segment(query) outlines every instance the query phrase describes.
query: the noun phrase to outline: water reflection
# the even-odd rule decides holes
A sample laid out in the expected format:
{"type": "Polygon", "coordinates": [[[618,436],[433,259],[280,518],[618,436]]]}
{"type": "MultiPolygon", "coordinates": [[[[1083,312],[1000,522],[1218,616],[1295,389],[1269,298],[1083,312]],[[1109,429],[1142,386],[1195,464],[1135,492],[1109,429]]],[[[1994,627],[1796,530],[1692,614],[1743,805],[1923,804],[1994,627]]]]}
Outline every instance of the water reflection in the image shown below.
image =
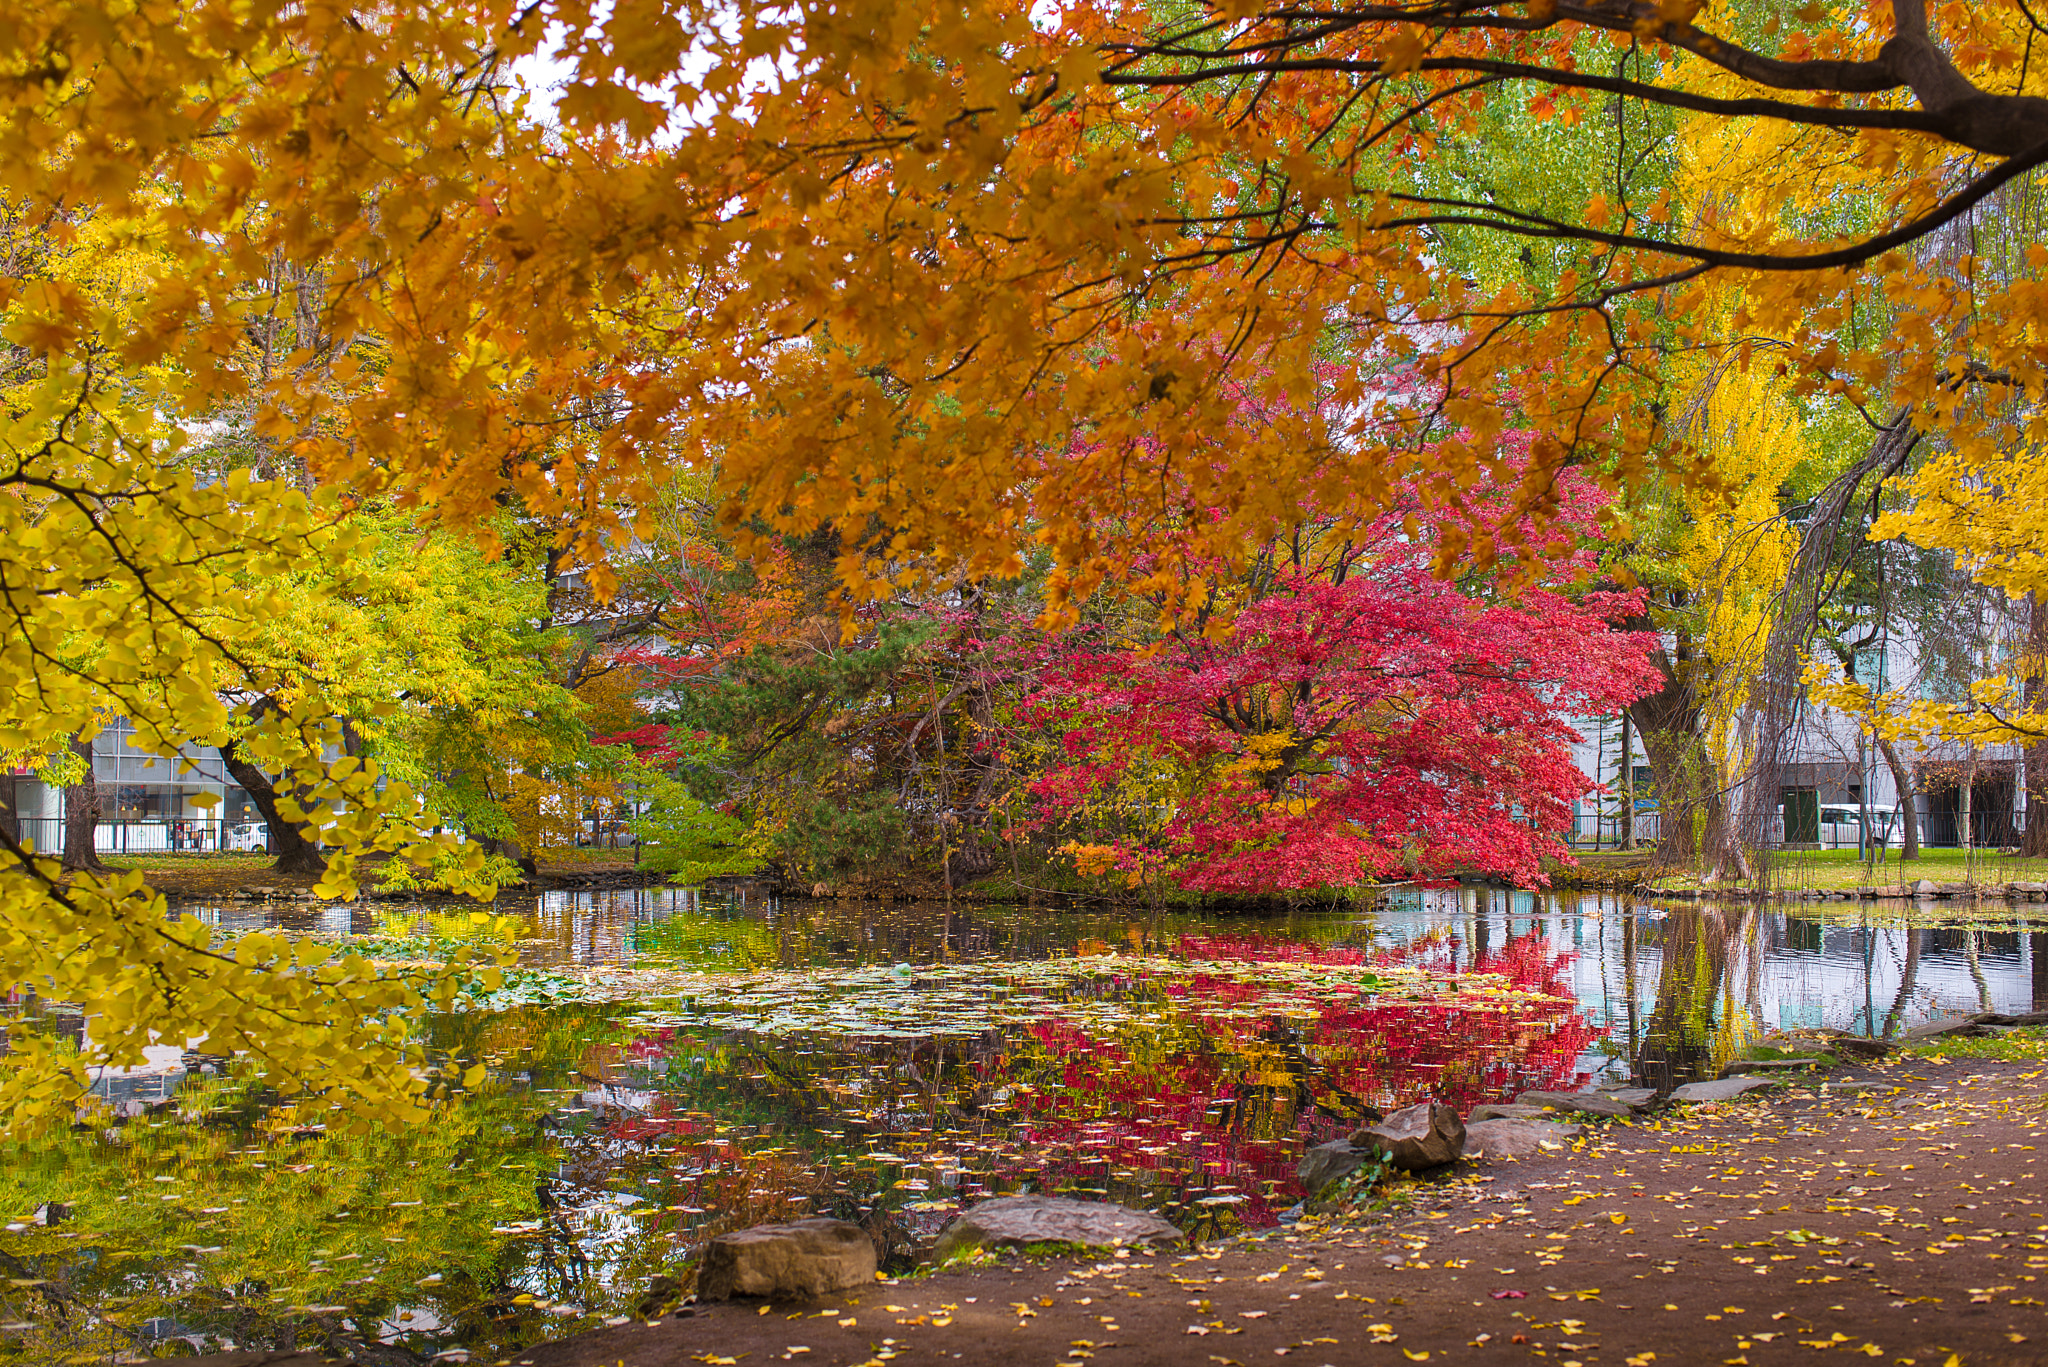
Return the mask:
{"type": "MultiPolygon", "coordinates": [[[[1882,1036],[1951,1010],[2029,1010],[2048,996],[2048,928],[1998,903],[1925,924],[1914,906],[1673,904],[1476,889],[1402,890],[1381,907],[1264,918],[777,900],[750,888],[712,894],[658,887],[506,899],[527,968],[568,995],[428,1021],[436,1051],[493,1062],[494,1082],[421,1133],[354,1138],[267,1130],[261,1101],[166,1056],[157,1078],[104,1078],[127,1122],[10,1151],[1,1170],[10,1214],[68,1204],[68,1225],[9,1227],[6,1254],[70,1298],[62,1307],[22,1289],[0,1293],[8,1323],[34,1323],[35,1333],[0,1330],[0,1359],[35,1361],[175,1337],[208,1348],[394,1344],[421,1357],[463,1347],[492,1360],[633,1305],[654,1273],[678,1271],[713,1232],[813,1212],[858,1220],[899,1264],[968,1200],[1025,1186],[1106,1196],[1162,1210],[1197,1230],[1271,1222],[1300,1195],[1291,1172],[1301,1148],[1417,1095],[1448,1095],[1463,1105],[1599,1074],[1665,1086],[1713,1072],[1763,1034],[1819,1026],[1882,1036]],[[835,1030],[800,1015],[784,1030],[752,1029],[631,1000],[575,1001],[573,988],[614,968],[729,973],[752,994],[857,981],[913,1005],[950,993],[946,1029],[835,1030]],[[1048,983],[1043,1011],[1003,1014],[992,985],[1019,977],[1048,983]]],[[[274,928],[367,939],[383,952],[430,947],[445,908],[241,904],[191,909],[224,929],[274,928]]]]}

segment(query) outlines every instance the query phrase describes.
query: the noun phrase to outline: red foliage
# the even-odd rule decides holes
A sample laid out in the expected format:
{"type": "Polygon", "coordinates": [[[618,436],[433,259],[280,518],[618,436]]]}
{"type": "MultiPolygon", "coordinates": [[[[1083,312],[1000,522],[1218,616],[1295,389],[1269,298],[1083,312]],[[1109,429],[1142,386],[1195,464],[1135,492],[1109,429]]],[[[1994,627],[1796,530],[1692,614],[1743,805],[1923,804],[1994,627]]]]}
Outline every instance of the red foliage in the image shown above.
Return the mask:
{"type": "Polygon", "coordinates": [[[1084,830],[1095,820],[1125,871],[1165,869],[1182,888],[1214,892],[1261,892],[1349,885],[1391,877],[1476,870],[1534,883],[1588,783],[1572,762],[1570,717],[1610,714],[1654,685],[1647,637],[1611,626],[1639,605],[1635,594],[1566,590],[1563,582],[1589,569],[1599,494],[1583,482],[1562,485],[1560,526],[1577,533],[1536,586],[1437,578],[1430,566],[1447,530],[1468,542],[1484,516],[1437,511],[1430,536],[1410,535],[1415,513],[1346,538],[1254,583],[1229,632],[1177,631],[1156,644],[1058,651],[1046,663],[1033,714],[1058,740],[1032,790],[1044,821],[1084,830]]]}
{"type": "MultiPolygon", "coordinates": [[[[1260,994],[1239,980],[1199,975],[1174,995],[1192,1034],[1164,1057],[1140,1057],[1126,1040],[1096,1038],[1066,1020],[1032,1026],[1032,1039],[1052,1063],[1036,1073],[1043,1085],[1025,1098],[1019,1146],[1043,1156],[1029,1171],[1046,1188],[1111,1180],[1118,1169],[1150,1174],[1186,1201],[1223,1183],[1245,1197],[1234,1212],[1249,1225],[1267,1225],[1302,1193],[1293,1170],[1304,1148],[1351,1132],[1364,1105],[1389,1109],[1436,1097],[1463,1110],[1531,1088],[1569,1087],[1579,1079],[1577,1059],[1602,1033],[1585,1019],[1562,976],[1571,959],[1532,933],[1467,963],[1464,973],[1505,976],[1522,996],[1434,995],[1418,1000],[1357,1000],[1328,1004],[1312,1022],[1284,1023],[1225,1013],[1260,994]]],[[[1186,938],[1179,951],[1192,959],[1359,964],[1368,958],[1363,950],[1243,936],[1186,938]]],[[[1424,961],[1433,979],[1456,982],[1450,966],[1461,946],[1446,937],[1376,957],[1379,962],[1424,961]]]]}

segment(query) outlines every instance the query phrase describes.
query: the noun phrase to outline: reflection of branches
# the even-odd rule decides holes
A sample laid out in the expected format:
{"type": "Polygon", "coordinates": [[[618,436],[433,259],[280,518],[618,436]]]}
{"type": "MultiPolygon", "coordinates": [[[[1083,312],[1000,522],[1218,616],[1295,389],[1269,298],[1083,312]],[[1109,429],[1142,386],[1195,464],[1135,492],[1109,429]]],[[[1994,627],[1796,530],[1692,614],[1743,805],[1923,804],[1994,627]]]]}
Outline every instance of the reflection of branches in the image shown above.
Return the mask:
{"type": "Polygon", "coordinates": [[[1664,924],[1665,939],[1657,1001],[1634,1061],[1639,1082],[1662,1091],[1701,1075],[1712,1061],[1711,1029],[1717,1002],[1736,945],[1743,943],[1756,913],[1746,905],[1727,913],[1716,907],[1693,905],[1672,910],[1664,924]]]}
{"type": "Polygon", "coordinates": [[[1921,930],[1909,925],[1905,929],[1907,948],[1899,988],[1884,1021],[1881,1038],[1888,1039],[1892,1038],[1902,1020],[1907,1005],[1916,986],[1919,966],[1921,930]]]}
{"type": "Polygon", "coordinates": [[[60,1332],[75,1336],[90,1331],[103,1332],[126,1340],[131,1349],[147,1353],[150,1341],[146,1335],[97,1312],[67,1292],[54,1280],[40,1275],[37,1269],[5,1250],[0,1250],[0,1267],[14,1285],[27,1295],[40,1298],[47,1308],[47,1317],[32,1317],[13,1311],[10,1299],[0,1297],[0,1305],[8,1309],[10,1319],[29,1318],[31,1322],[54,1323],[60,1332]]]}

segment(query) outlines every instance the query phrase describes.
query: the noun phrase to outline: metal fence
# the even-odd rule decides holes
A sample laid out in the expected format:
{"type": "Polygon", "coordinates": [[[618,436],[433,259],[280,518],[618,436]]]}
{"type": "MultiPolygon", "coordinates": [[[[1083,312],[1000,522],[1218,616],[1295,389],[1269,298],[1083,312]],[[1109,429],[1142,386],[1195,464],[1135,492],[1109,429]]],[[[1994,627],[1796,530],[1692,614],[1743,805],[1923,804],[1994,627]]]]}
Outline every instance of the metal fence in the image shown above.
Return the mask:
{"type": "MultiPolygon", "coordinates": [[[[1784,817],[1775,814],[1764,819],[1763,840],[1767,848],[1863,849],[1862,827],[1857,820],[1819,820],[1815,828],[1816,840],[1793,846],[1786,845],[1784,817]]],[[[1580,812],[1566,840],[1574,849],[1621,849],[1627,834],[1619,813],[1580,812]]],[[[1656,844],[1660,834],[1660,813],[1654,809],[1636,812],[1633,834],[1637,845],[1656,844]]],[[[1897,844],[1900,835],[1886,812],[1873,812],[1873,845],[1897,844]]]]}
{"type": "MultiPolygon", "coordinates": [[[[1581,811],[1575,818],[1573,827],[1567,836],[1567,843],[1577,848],[1598,849],[1623,847],[1628,835],[1622,815],[1616,812],[1581,811]]],[[[1658,810],[1645,808],[1635,814],[1633,835],[1637,844],[1655,843],[1660,829],[1658,810]]]]}
{"type": "MultiPolygon", "coordinates": [[[[102,854],[154,853],[188,851],[268,851],[268,834],[262,822],[229,822],[214,818],[151,818],[100,822],[95,829],[95,849],[102,854]]],[[[61,817],[21,817],[15,821],[19,837],[40,852],[58,854],[63,847],[65,819],[61,817]]]]}

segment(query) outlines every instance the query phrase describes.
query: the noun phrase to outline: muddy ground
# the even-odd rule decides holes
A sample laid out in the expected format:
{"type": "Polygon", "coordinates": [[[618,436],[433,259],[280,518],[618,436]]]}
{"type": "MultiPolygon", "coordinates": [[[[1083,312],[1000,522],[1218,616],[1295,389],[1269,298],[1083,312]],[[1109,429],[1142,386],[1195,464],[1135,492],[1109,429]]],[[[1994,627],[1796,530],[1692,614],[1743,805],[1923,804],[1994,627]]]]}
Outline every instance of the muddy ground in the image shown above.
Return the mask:
{"type": "MultiPolygon", "coordinates": [[[[1573,1153],[1467,1169],[1441,1181],[1406,1184],[1392,1209],[1364,1218],[1295,1227],[1195,1250],[1006,1266],[908,1278],[816,1304],[717,1305],[539,1346],[513,1359],[514,1367],[684,1367],[688,1364],[921,1365],[1127,1367],[1155,1364],[1550,1363],[1571,1367],[1810,1362],[1816,1356],[1938,1366],[2048,1363],[2048,1196],[2038,1170],[2048,1163],[2048,1065],[1918,1058],[1834,1072],[1831,1082],[1864,1081],[1882,1089],[1854,1096],[1803,1085],[1595,1130],[1573,1153]]],[[[251,1355],[245,1362],[311,1362],[282,1355],[251,1355]]],[[[193,1361],[226,1367],[239,1355],[193,1361]]]]}

